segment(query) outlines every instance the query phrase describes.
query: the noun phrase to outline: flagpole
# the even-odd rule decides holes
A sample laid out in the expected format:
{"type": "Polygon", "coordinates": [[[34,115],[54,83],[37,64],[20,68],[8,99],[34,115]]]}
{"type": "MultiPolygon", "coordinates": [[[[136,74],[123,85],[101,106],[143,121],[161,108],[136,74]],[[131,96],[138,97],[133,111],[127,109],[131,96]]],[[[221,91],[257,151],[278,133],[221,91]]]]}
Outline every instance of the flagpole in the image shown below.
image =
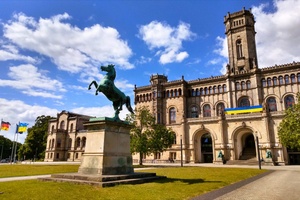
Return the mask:
{"type": "MultiPolygon", "coordinates": [[[[12,165],[13,157],[14,149],[15,145],[15,142],[16,132],[14,135],[14,140],[13,141],[11,155],[10,162],[12,165]]],[[[17,124],[16,126],[16,131],[17,133],[17,124]]]]}
{"type": "Polygon", "coordinates": [[[18,135],[20,134],[16,133],[17,135],[15,146],[14,155],[14,164],[16,161],[16,155],[17,147],[18,135]]]}

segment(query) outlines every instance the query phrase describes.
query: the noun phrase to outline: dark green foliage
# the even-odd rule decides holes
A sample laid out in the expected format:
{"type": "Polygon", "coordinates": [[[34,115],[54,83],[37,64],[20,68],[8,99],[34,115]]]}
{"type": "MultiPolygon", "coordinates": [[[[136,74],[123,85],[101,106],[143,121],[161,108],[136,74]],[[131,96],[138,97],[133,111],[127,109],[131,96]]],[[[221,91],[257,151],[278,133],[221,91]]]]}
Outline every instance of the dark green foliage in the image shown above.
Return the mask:
{"type": "Polygon", "coordinates": [[[42,116],[37,117],[36,122],[35,120],[35,125],[30,128],[28,128],[28,134],[26,138],[24,143],[19,150],[18,153],[20,159],[43,159],[45,155],[46,146],[47,142],[47,138],[48,122],[51,117],[42,115],[42,116]]]}
{"type": "Polygon", "coordinates": [[[299,123],[300,117],[300,93],[297,94],[298,103],[294,105],[290,108],[285,111],[285,116],[284,118],[280,124],[278,129],[278,133],[279,139],[282,144],[283,145],[291,149],[298,150],[300,150],[300,121],[299,123]]]}
{"type": "Polygon", "coordinates": [[[143,106],[138,109],[135,114],[128,115],[126,119],[129,122],[134,126],[131,130],[130,142],[131,148],[131,152],[135,154],[135,152],[140,154],[139,164],[142,165],[142,158],[143,154],[156,153],[165,151],[167,148],[171,147],[175,138],[175,133],[170,129],[168,129],[164,126],[160,124],[155,124],[155,119],[147,107],[143,106]]]}

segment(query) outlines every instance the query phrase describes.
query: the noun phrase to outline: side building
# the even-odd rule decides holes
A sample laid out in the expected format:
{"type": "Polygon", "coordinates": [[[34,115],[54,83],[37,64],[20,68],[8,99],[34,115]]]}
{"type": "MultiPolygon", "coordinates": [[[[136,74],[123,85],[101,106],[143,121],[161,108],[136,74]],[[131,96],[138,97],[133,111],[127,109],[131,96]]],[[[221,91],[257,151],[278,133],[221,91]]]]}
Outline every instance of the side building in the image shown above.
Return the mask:
{"type": "Polygon", "coordinates": [[[92,116],[88,116],[69,112],[63,110],[62,112],[57,114],[57,118],[49,120],[47,143],[44,161],[80,161],[85,149],[86,139],[86,131],[84,130],[83,123],[88,122],[92,116]]]}
{"type": "MultiPolygon", "coordinates": [[[[212,162],[217,163],[222,161],[221,155],[228,161],[241,160],[257,160],[259,156],[264,159],[272,154],[272,162],[284,164],[300,164],[300,152],[294,152],[280,144],[277,129],[284,116],[284,111],[295,103],[297,94],[300,90],[300,63],[296,62],[264,68],[259,68],[256,50],[255,33],[255,22],[254,17],[250,10],[243,9],[239,12],[229,13],[225,16],[224,21],[228,45],[229,64],[225,75],[193,80],[185,80],[183,75],[180,80],[169,81],[166,76],[157,74],[150,77],[150,85],[135,88],[135,107],[147,106],[156,118],[157,122],[171,128],[176,134],[176,140],[171,148],[165,152],[154,155],[144,155],[145,162],[163,162],[173,159],[179,162],[182,158],[185,163],[207,163],[212,162]],[[257,144],[260,151],[255,150],[257,144]],[[184,156],[181,158],[181,151],[184,156]]],[[[138,161],[139,155],[133,155],[134,162],[138,161]]]]}

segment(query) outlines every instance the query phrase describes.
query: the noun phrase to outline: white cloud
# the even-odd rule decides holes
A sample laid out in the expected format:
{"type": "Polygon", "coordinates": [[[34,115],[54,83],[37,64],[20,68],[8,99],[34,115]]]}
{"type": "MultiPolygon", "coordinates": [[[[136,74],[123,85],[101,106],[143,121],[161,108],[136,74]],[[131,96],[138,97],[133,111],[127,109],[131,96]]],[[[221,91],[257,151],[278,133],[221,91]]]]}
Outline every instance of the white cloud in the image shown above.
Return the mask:
{"type": "Polygon", "coordinates": [[[300,47],[298,44],[300,40],[300,29],[297,27],[300,27],[300,0],[291,0],[287,1],[281,0],[275,0],[273,5],[276,11],[274,13],[270,13],[266,11],[271,5],[262,5],[258,7],[254,7],[252,11],[256,19],[256,25],[255,25],[257,34],[256,37],[258,58],[259,68],[272,66],[276,64],[281,64],[290,63],[294,61],[300,61],[300,47]]]}
{"type": "Polygon", "coordinates": [[[2,41],[0,41],[0,61],[17,60],[24,61],[28,63],[37,63],[38,61],[38,60],[29,56],[26,56],[19,54],[19,51],[17,47],[13,45],[9,44],[6,44],[2,41]]]}
{"type": "Polygon", "coordinates": [[[0,79],[0,87],[11,87],[23,91],[21,92],[30,96],[39,96],[47,98],[53,98],[60,99],[63,97],[59,95],[58,96],[57,92],[64,92],[66,91],[63,86],[63,84],[59,81],[46,76],[45,72],[39,70],[34,66],[30,64],[25,65],[13,66],[9,68],[8,76],[12,79],[6,80],[0,79]]]}
{"type": "MultiPolygon", "coordinates": [[[[300,0],[291,0],[287,1],[283,0],[274,0],[272,5],[266,4],[261,4],[260,6],[251,8],[254,15],[256,23],[255,25],[256,35],[256,43],[258,59],[259,68],[269,67],[278,64],[292,63],[294,61],[300,61],[300,45],[298,45],[300,38],[300,29],[296,27],[300,27],[300,0]],[[271,6],[273,6],[275,12],[269,12],[271,6]]],[[[215,50],[215,53],[228,60],[227,50],[228,52],[227,40],[226,38],[218,37],[217,40],[217,44],[218,48],[215,50]]],[[[222,73],[227,72],[225,68],[226,64],[222,64],[223,67],[221,71],[222,73]]]]}
{"type": "Polygon", "coordinates": [[[40,18],[37,22],[34,18],[29,17],[22,13],[19,13],[14,15],[13,19],[3,25],[4,36],[16,45],[24,49],[30,50],[46,56],[50,58],[57,65],[59,69],[74,73],[79,72],[85,68],[89,68],[96,63],[115,63],[121,68],[126,69],[130,69],[134,67],[128,60],[132,54],[132,52],[126,41],[122,40],[117,30],[110,27],[103,27],[98,24],[93,26],[82,29],[62,21],[72,18],[66,13],[54,16],[51,18],[40,18]]]}
{"type": "MultiPolygon", "coordinates": [[[[29,105],[19,100],[9,100],[1,98],[0,99],[0,109],[1,117],[4,121],[8,121],[11,125],[10,129],[6,132],[2,131],[1,132],[4,136],[12,140],[14,135],[16,126],[14,125],[20,122],[24,122],[29,123],[28,127],[30,127],[34,125],[37,117],[43,115],[56,117],[56,116],[58,112],[56,109],[49,109],[51,108],[35,105],[29,105]]],[[[26,134],[21,134],[23,135],[19,135],[19,142],[23,143],[26,136],[26,134]]]]}
{"type": "Polygon", "coordinates": [[[190,25],[186,23],[182,22],[176,27],[172,27],[165,23],[153,21],[148,24],[141,26],[139,29],[139,37],[147,44],[149,49],[152,50],[157,49],[155,56],[156,55],[160,56],[159,62],[162,64],[177,62],[181,62],[190,55],[185,51],[181,51],[182,47],[182,42],[187,40],[191,40],[197,35],[190,30],[190,25]]]}

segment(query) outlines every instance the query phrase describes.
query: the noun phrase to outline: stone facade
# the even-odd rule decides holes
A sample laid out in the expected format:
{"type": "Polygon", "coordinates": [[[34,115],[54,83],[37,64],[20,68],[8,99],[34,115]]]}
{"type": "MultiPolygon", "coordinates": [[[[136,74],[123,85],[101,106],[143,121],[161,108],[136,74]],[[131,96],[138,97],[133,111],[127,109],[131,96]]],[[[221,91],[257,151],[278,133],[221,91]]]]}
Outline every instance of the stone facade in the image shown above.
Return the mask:
{"type": "MultiPolygon", "coordinates": [[[[284,110],[297,101],[296,95],[300,90],[300,66],[299,62],[259,69],[256,51],[254,17],[250,10],[244,10],[234,13],[228,13],[224,20],[228,45],[229,64],[225,75],[193,80],[185,80],[183,75],[180,80],[170,81],[163,75],[151,75],[149,86],[135,87],[135,107],[147,106],[156,118],[157,122],[165,125],[176,133],[176,142],[168,151],[155,155],[144,156],[144,162],[164,162],[172,159],[178,162],[181,160],[181,151],[183,155],[183,163],[222,162],[222,155],[224,160],[258,159],[258,153],[264,160],[267,152],[271,151],[273,162],[285,164],[289,164],[292,154],[284,147],[279,142],[277,131],[278,126],[284,116],[284,110]],[[228,115],[224,113],[224,109],[249,106],[262,105],[264,111],[242,114],[228,115]],[[257,140],[259,141],[259,153],[256,149],[257,140]]],[[[138,161],[139,155],[133,155],[134,162],[138,161]]]]}
{"type": "MultiPolygon", "coordinates": [[[[300,164],[300,152],[291,152],[279,142],[277,129],[284,116],[285,109],[297,101],[296,95],[300,90],[300,63],[296,62],[259,69],[256,51],[254,19],[253,14],[246,9],[235,13],[228,13],[224,19],[228,44],[229,63],[225,75],[193,80],[185,80],[183,75],[180,80],[169,81],[166,76],[157,74],[150,77],[150,85],[135,88],[135,107],[147,106],[156,118],[157,122],[171,128],[176,134],[176,141],[171,148],[165,152],[154,155],[144,156],[144,162],[167,162],[171,160],[181,162],[181,152],[183,163],[198,163],[209,162],[220,163],[224,160],[231,161],[243,159],[258,159],[258,153],[265,161],[270,159],[267,155],[272,155],[271,162],[286,164],[300,164]],[[263,105],[263,112],[229,115],[224,113],[224,109],[248,106],[263,105]],[[259,141],[259,152],[255,147],[259,141]]],[[[87,138],[87,132],[82,125],[90,120],[91,116],[89,116],[63,111],[58,114],[56,119],[50,120],[49,125],[45,161],[80,161],[84,152],[87,138]]],[[[133,154],[133,161],[138,163],[139,155],[133,154]]]]}
{"type": "Polygon", "coordinates": [[[65,111],[61,111],[63,112],[57,114],[57,118],[53,119],[49,121],[47,143],[45,157],[44,161],[80,161],[85,149],[86,143],[86,131],[84,130],[83,123],[88,122],[92,116],[88,116],[69,112],[65,111]]]}

